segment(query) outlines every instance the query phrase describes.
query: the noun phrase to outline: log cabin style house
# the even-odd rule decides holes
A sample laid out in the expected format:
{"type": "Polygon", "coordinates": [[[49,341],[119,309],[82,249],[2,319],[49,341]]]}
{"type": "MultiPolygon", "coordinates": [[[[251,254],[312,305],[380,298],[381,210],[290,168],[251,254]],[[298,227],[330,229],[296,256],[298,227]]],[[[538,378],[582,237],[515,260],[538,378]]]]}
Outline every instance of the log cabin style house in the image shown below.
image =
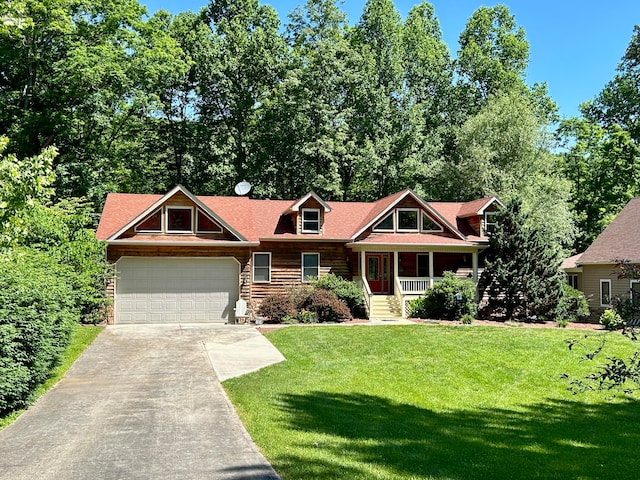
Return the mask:
{"type": "Polygon", "coordinates": [[[115,275],[107,288],[115,303],[109,321],[113,323],[212,322],[234,322],[234,305],[240,297],[256,308],[263,298],[330,272],[357,281],[363,288],[369,317],[405,316],[407,300],[421,294],[448,271],[477,281],[483,252],[488,245],[487,233],[493,226],[493,214],[502,204],[494,197],[468,202],[427,202],[410,190],[405,190],[373,202],[327,202],[312,192],[297,200],[257,200],[242,196],[195,196],[181,185],[164,195],[112,193],[108,195],[97,231],[97,238],[107,243],[107,259],[115,265],[115,275]]]}

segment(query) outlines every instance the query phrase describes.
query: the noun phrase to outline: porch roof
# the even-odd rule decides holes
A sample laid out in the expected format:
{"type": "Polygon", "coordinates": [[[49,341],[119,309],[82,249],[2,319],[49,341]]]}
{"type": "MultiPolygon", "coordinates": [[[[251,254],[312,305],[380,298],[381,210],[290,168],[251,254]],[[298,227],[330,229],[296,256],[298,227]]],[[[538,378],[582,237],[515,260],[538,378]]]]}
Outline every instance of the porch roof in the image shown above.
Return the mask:
{"type": "Polygon", "coordinates": [[[399,246],[403,245],[412,246],[418,245],[433,246],[484,246],[488,244],[487,240],[477,237],[477,240],[464,240],[433,234],[406,234],[380,233],[371,235],[362,240],[348,244],[348,246],[363,245],[386,245],[399,246]]]}

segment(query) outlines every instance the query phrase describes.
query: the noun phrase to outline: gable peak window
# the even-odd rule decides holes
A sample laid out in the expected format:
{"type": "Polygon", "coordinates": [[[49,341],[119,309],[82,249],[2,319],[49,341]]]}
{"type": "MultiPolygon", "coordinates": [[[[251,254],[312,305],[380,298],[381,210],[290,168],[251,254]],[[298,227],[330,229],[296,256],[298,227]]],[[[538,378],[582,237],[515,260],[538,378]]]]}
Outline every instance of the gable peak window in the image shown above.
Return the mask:
{"type": "Polygon", "coordinates": [[[422,212],[422,217],[421,228],[423,232],[442,232],[443,230],[442,226],[438,224],[428,215],[424,212],[422,212]]]}
{"type": "Polygon", "coordinates": [[[193,228],[192,222],[193,211],[193,207],[167,207],[166,212],[167,232],[174,233],[193,233],[193,228]]]}
{"type": "Polygon", "coordinates": [[[162,209],[158,209],[135,227],[135,232],[162,232],[162,209]]]}
{"type": "Polygon", "coordinates": [[[203,212],[199,210],[197,212],[197,232],[202,233],[222,233],[222,227],[216,222],[203,212]]]}
{"type": "Polygon", "coordinates": [[[320,209],[314,208],[305,208],[301,210],[302,216],[302,233],[320,233],[320,209]]]}
{"type": "Polygon", "coordinates": [[[419,216],[419,209],[401,209],[403,208],[397,210],[398,219],[397,222],[397,228],[398,232],[408,231],[412,231],[414,232],[419,230],[418,220],[419,216]]]}

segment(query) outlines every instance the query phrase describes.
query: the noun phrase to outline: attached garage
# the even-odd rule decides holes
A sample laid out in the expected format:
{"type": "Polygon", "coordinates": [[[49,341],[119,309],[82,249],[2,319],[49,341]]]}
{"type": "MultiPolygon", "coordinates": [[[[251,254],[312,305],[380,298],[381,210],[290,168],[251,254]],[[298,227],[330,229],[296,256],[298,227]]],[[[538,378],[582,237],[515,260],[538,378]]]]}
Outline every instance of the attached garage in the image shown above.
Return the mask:
{"type": "Polygon", "coordinates": [[[187,258],[165,257],[121,257],[116,264],[115,299],[115,323],[121,324],[142,323],[205,323],[224,323],[233,319],[233,308],[239,295],[239,263],[233,258],[223,258],[191,257],[187,258]]]}

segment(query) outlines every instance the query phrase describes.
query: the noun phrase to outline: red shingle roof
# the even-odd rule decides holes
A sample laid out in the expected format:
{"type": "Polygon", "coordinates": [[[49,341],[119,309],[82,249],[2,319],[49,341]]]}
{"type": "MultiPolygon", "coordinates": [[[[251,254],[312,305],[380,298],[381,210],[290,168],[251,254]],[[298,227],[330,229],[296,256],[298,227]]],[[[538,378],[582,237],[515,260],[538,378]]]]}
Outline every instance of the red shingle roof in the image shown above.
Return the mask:
{"type": "Polygon", "coordinates": [[[636,197],[631,200],[605,229],[582,255],[578,263],[580,264],[599,263],[612,263],[618,260],[628,260],[634,262],[640,262],[640,237],[637,232],[640,226],[640,197],[636,197]]]}
{"type": "MultiPolygon", "coordinates": [[[[196,200],[209,209],[248,242],[275,239],[283,240],[308,238],[318,240],[353,240],[356,234],[369,226],[379,216],[410,191],[405,190],[373,202],[326,202],[332,211],[326,212],[322,235],[294,233],[293,226],[287,217],[283,215],[292,205],[292,200],[256,200],[246,197],[198,196],[196,200]]],[[[108,240],[136,220],[148,209],[165,197],[160,195],[112,193],[108,195],[96,234],[99,240],[108,240]]],[[[389,243],[414,243],[452,245],[467,245],[485,241],[471,232],[463,232],[467,235],[466,240],[431,234],[372,234],[365,240],[368,244],[374,242],[389,243]]],[[[427,205],[456,229],[457,213],[465,203],[428,203],[427,205]]],[[[130,241],[158,240],[156,236],[136,235],[126,239],[130,241]]],[[[191,238],[174,236],[161,239],[163,241],[196,241],[191,238]]]]}

